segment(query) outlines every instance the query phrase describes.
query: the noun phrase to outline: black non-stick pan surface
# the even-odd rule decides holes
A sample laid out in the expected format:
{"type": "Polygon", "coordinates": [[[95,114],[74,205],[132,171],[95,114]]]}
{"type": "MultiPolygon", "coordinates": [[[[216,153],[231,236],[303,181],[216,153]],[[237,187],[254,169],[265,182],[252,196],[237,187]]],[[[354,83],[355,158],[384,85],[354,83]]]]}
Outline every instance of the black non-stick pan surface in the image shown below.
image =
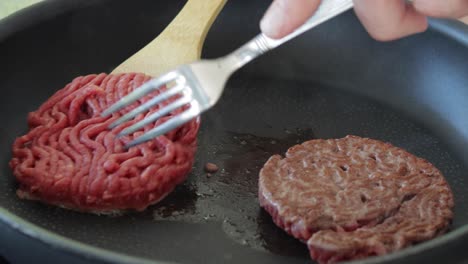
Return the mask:
{"type": "MultiPolygon", "coordinates": [[[[270,217],[260,209],[257,199],[257,182],[259,169],[271,154],[283,153],[294,144],[314,138],[335,138],[351,134],[388,141],[432,162],[444,173],[455,194],[455,217],[450,232],[439,238],[384,257],[367,259],[366,263],[458,263],[468,256],[468,30],[457,22],[434,21],[428,32],[391,43],[380,43],[370,39],[351,11],[309,32],[248,65],[232,77],[219,104],[203,116],[196,163],[187,181],[161,202],[143,212],[111,217],[82,214],[19,199],[15,195],[16,184],[8,166],[12,141],[27,130],[26,115],[76,76],[94,73],[107,72],[159,34],[183,5],[185,1],[123,0],[47,1],[2,21],[0,25],[0,152],[1,167],[0,184],[0,255],[14,263],[45,261],[67,263],[102,262],[142,263],[147,262],[204,263],[311,263],[305,246],[288,236],[273,224],[270,217]],[[214,162],[222,169],[208,178],[202,169],[205,162],[214,162]]],[[[231,0],[227,4],[207,37],[202,57],[213,58],[229,52],[258,33],[258,21],[270,1],[249,1],[231,0]]]]}

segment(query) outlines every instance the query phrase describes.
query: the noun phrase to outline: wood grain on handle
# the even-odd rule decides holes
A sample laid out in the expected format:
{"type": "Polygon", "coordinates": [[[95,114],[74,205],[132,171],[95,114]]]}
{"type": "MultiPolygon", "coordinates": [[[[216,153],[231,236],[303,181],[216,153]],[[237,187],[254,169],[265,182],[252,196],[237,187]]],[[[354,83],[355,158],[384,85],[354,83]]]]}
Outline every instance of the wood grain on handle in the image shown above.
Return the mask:
{"type": "Polygon", "coordinates": [[[160,35],[146,46],[116,68],[112,73],[141,72],[155,77],[172,69],[180,65],[192,62],[200,58],[203,45],[206,35],[217,16],[223,7],[227,0],[188,0],[181,11],[160,35]]]}

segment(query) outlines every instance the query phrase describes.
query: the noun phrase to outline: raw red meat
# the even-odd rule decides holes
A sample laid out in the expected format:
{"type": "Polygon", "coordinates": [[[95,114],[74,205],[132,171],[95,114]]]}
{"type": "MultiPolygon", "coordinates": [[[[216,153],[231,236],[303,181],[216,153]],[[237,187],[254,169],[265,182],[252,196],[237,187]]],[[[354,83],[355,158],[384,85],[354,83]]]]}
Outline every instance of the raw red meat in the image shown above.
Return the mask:
{"type": "MultiPolygon", "coordinates": [[[[149,75],[131,73],[133,74],[109,75],[103,74],[78,77],[64,88],[58,91],[36,111],[29,114],[28,119],[29,129],[28,133],[16,139],[13,145],[13,156],[10,165],[19,183],[18,196],[22,198],[40,200],[46,203],[77,210],[98,213],[110,213],[128,209],[142,210],[165,197],[175,186],[183,181],[191,169],[196,149],[196,138],[199,127],[199,120],[195,119],[179,128],[144,144],[127,149],[123,147],[125,143],[142,134],[143,130],[122,138],[116,138],[117,134],[126,127],[144,118],[145,114],[141,114],[134,120],[110,130],[106,128],[120,116],[136,106],[146,101],[159,92],[147,96],[131,106],[109,117],[103,118],[99,114],[122,97],[149,80],[149,75]]],[[[144,131],[151,129],[181,110],[180,109],[146,127],[144,131]]],[[[151,114],[161,106],[158,106],[146,114],[151,114]]]]}
{"type": "Polygon", "coordinates": [[[375,140],[353,136],[349,136],[340,139],[320,140],[312,140],[288,149],[285,159],[278,155],[272,156],[266,163],[260,172],[259,187],[259,200],[261,205],[272,216],[275,223],[287,232],[307,244],[312,258],[321,263],[331,263],[386,254],[435,237],[447,230],[453,216],[452,210],[454,203],[451,191],[441,172],[430,163],[390,144],[375,140]]]}

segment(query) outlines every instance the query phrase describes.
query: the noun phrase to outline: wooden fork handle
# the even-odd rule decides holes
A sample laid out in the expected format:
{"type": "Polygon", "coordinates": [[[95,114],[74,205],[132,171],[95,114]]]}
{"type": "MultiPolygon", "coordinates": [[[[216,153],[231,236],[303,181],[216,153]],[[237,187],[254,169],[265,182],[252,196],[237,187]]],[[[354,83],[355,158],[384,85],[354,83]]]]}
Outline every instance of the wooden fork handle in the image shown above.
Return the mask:
{"type": "Polygon", "coordinates": [[[184,7],[159,36],[138,52],[116,68],[112,73],[141,72],[155,77],[176,67],[182,64],[186,64],[194,61],[200,59],[201,53],[205,38],[211,26],[226,2],[228,0],[188,0],[184,7]]]}
{"type": "Polygon", "coordinates": [[[179,41],[183,41],[187,42],[187,45],[193,45],[193,43],[197,43],[198,54],[196,59],[199,59],[205,38],[208,32],[219,13],[221,11],[227,0],[188,0],[183,9],[174,20],[167,29],[169,35],[179,41]]]}

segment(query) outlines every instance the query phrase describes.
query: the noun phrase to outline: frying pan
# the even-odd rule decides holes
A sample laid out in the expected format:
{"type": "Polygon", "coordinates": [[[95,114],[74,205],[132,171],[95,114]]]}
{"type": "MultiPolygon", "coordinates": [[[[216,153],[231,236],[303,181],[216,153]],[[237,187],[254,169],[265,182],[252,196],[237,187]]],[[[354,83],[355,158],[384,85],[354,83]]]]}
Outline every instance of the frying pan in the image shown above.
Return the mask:
{"type": "MultiPolygon", "coordinates": [[[[440,20],[431,22],[431,27],[426,33],[388,43],[380,43],[370,39],[352,12],[348,12],[322,25],[248,65],[232,77],[219,104],[203,116],[196,162],[188,180],[160,203],[143,212],[111,217],[77,213],[33,202],[19,200],[15,195],[16,184],[8,165],[11,154],[10,147],[15,137],[26,131],[26,115],[76,76],[109,71],[156,36],[183,6],[184,1],[69,0],[44,2],[0,22],[0,121],[0,157],[2,168],[0,183],[0,255],[15,264],[36,261],[83,263],[311,263],[305,246],[288,236],[273,224],[270,217],[257,205],[257,182],[259,169],[270,155],[284,152],[292,145],[312,138],[334,138],[352,134],[388,141],[430,161],[444,173],[455,194],[455,217],[450,232],[441,237],[386,256],[366,259],[363,263],[460,263],[468,258],[468,177],[466,172],[468,165],[468,30],[460,23],[440,20]],[[208,178],[202,170],[205,162],[215,162],[222,170],[208,178]]],[[[258,33],[258,21],[270,1],[250,1],[230,0],[209,32],[203,54],[206,59],[220,56],[232,50],[258,33]]]]}

